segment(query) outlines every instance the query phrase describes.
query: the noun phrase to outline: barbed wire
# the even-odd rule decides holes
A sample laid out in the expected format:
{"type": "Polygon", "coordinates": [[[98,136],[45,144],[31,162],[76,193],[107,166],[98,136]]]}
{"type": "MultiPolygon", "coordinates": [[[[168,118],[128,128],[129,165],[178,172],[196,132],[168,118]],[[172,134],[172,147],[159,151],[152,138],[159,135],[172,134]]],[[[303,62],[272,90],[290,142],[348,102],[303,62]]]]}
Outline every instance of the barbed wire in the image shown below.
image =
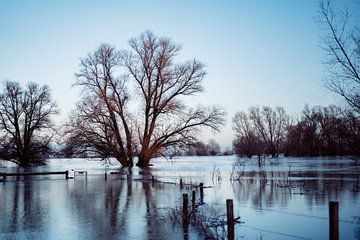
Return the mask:
{"type": "MultiPolygon", "coordinates": [[[[258,210],[269,211],[277,213],[291,215],[295,216],[311,218],[316,219],[324,220],[328,221],[330,219],[327,217],[317,216],[291,212],[283,211],[271,209],[266,209],[263,208],[259,209],[255,209],[258,210]]],[[[339,219],[339,222],[347,223],[349,224],[360,225],[360,220],[358,221],[349,220],[345,219],[339,219]]],[[[234,207],[250,209],[254,209],[254,208],[242,206],[236,205],[234,205],[234,207]]],[[[208,203],[212,205],[217,205],[226,206],[225,204],[217,203],[208,203]]]]}
{"type": "Polygon", "coordinates": [[[255,230],[272,234],[274,234],[282,236],[289,238],[290,237],[296,239],[308,240],[312,240],[313,239],[297,235],[282,232],[274,231],[257,227],[254,227],[247,225],[242,224],[241,227],[244,227],[255,230]]]}

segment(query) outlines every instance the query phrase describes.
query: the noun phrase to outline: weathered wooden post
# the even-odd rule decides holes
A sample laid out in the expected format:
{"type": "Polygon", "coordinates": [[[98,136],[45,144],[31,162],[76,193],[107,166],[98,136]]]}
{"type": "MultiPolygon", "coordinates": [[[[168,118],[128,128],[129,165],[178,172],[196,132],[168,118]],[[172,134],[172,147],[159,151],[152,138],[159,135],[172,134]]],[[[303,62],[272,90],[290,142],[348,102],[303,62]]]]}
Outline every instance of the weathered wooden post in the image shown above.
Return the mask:
{"type": "Polygon", "coordinates": [[[188,223],[189,223],[188,214],[188,196],[187,194],[183,194],[183,226],[186,227],[187,227],[188,223]]]}
{"type": "Polygon", "coordinates": [[[180,188],[183,188],[183,181],[181,177],[180,180],[180,188]]]}
{"type": "Polygon", "coordinates": [[[339,238],[339,217],[338,206],[338,202],[331,201],[329,204],[329,239],[332,240],[338,240],[339,238]]]}
{"type": "Polygon", "coordinates": [[[233,201],[232,199],[228,199],[226,200],[227,214],[227,221],[228,239],[230,240],[234,240],[234,220],[233,205],[233,201]]]}
{"type": "Polygon", "coordinates": [[[192,191],[192,206],[193,212],[195,210],[196,204],[196,192],[194,191],[192,191]]]}
{"type": "Polygon", "coordinates": [[[203,191],[203,183],[200,183],[199,187],[200,185],[200,202],[203,203],[204,192],[203,191]]]}

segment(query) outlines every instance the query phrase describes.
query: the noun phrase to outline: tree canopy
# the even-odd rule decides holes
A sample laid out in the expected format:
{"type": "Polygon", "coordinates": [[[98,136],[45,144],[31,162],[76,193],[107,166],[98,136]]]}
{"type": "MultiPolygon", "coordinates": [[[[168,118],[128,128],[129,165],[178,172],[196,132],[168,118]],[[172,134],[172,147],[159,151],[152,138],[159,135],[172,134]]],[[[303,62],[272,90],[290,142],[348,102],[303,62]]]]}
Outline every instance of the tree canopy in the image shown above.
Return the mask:
{"type": "Polygon", "coordinates": [[[326,81],[325,83],[327,88],[331,91],[342,97],[346,101],[350,107],[358,113],[360,113],[360,30],[358,26],[359,22],[359,16],[353,15],[348,11],[336,7],[332,1],[327,0],[320,1],[318,21],[324,32],[322,48],[325,54],[324,61],[323,61],[327,69],[326,81]]]}
{"type": "Polygon", "coordinates": [[[185,105],[183,101],[184,97],[195,95],[203,91],[202,81],[206,74],[203,64],[195,59],[179,63],[174,62],[181,48],[169,39],[155,36],[152,32],[144,32],[137,38],[133,38],[129,40],[130,50],[119,50],[107,44],[103,44],[92,53],[81,59],[79,71],[76,75],[78,79],[75,85],[79,86],[82,90],[82,98],[73,114],[71,126],[69,133],[71,142],[81,148],[91,149],[97,152],[104,158],[113,156],[124,166],[132,166],[134,154],[138,156],[137,165],[142,167],[147,166],[153,157],[161,155],[165,156],[170,149],[179,148],[196,143],[198,133],[204,126],[217,132],[224,123],[225,110],[218,106],[207,107],[199,106],[191,108],[185,105]]]}
{"type": "Polygon", "coordinates": [[[6,81],[3,92],[0,95],[0,126],[2,137],[2,156],[7,159],[13,161],[23,167],[25,167],[42,162],[43,158],[49,151],[49,145],[52,138],[53,127],[52,116],[58,113],[57,104],[52,100],[49,87],[46,85],[41,86],[33,82],[28,83],[24,89],[19,83],[14,81],[6,81]]]}

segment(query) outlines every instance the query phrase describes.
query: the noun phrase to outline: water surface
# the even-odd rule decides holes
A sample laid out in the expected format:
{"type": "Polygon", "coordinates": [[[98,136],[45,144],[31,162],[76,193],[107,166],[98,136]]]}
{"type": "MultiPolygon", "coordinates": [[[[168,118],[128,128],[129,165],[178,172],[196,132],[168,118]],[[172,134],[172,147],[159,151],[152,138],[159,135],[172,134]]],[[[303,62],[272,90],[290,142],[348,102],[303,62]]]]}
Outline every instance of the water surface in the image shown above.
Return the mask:
{"type": "MultiPolygon", "coordinates": [[[[190,186],[203,182],[206,187],[204,191],[204,204],[198,208],[212,208],[220,215],[225,214],[225,199],[233,199],[235,216],[240,216],[244,223],[236,225],[235,234],[238,239],[328,239],[328,201],[338,201],[340,208],[340,239],[360,239],[360,220],[359,167],[353,166],[351,160],[319,158],[315,159],[291,158],[281,158],[277,161],[268,159],[265,166],[258,167],[255,160],[244,159],[238,160],[234,155],[226,157],[179,157],[171,160],[155,159],[150,170],[143,170],[135,167],[131,170],[121,169],[116,165],[105,165],[99,161],[79,159],[51,159],[48,166],[30,169],[2,168],[0,171],[55,171],[71,169],[88,171],[88,177],[77,175],[75,179],[65,180],[62,175],[52,176],[11,177],[0,183],[0,207],[1,211],[0,226],[0,239],[184,239],[184,233],[181,225],[171,221],[168,214],[173,208],[181,206],[182,193],[189,193],[193,190],[197,190],[197,199],[199,199],[198,189],[190,186]],[[178,184],[181,177],[186,185],[182,189],[178,184]],[[116,172],[120,174],[108,175],[106,181],[103,173],[116,172]],[[158,181],[152,184],[151,175],[158,181]]],[[[201,235],[196,228],[190,227],[188,239],[202,239],[201,235]]]]}

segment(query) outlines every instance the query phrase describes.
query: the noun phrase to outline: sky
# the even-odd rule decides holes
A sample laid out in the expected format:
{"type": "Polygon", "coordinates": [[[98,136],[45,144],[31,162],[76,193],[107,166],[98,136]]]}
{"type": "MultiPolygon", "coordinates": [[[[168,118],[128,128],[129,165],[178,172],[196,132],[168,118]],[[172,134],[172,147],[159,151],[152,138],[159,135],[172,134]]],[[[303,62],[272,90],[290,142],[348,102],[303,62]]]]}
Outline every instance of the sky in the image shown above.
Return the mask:
{"type": "MultiPolygon", "coordinates": [[[[188,104],[217,105],[224,107],[227,113],[227,123],[218,134],[206,132],[202,134],[203,141],[213,137],[223,148],[230,147],[234,136],[231,125],[231,119],[237,111],[246,110],[251,106],[283,106],[290,115],[300,114],[305,104],[320,105],[339,104],[339,99],[324,88],[323,80],[325,72],[322,62],[324,55],[320,47],[323,33],[315,20],[319,4],[317,0],[303,0],[299,1],[283,0],[270,1],[264,0],[247,1],[243,0],[216,1],[194,0],[110,1],[76,0],[51,1],[1,0],[0,5],[0,81],[9,79],[18,81],[24,84],[30,81],[50,85],[54,99],[62,112],[57,118],[57,122],[65,121],[79,99],[79,89],[71,86],[76,82],[75,74],[79,68],[79,59],[92,51],[102,43],[108,43],[120,49],[129,49],[128,39],[139,36],[144,30],[151,30],[158,36],[166,36],[183,47],[177,60],[181,61],[196,58],[205,64],[207,75],[204,79],[205,92],[189,100],[188,104]]],[[[352,0],[346,0],[340,4],[349,4],[352,0]]]]}

